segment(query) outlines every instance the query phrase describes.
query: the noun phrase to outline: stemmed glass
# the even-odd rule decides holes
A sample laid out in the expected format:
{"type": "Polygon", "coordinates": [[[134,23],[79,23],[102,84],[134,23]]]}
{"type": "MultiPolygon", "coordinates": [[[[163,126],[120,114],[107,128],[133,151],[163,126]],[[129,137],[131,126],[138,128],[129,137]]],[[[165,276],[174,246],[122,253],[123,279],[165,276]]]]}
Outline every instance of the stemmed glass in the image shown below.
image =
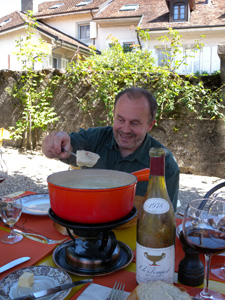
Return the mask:
{"type": "MultiPolygon", "coordinates": [[[[211,273],[218,277],[219,278],[223,280],[225,280],[225,262],[223,263],[212,265],[211,269],[211,273]]],[[[221,191],[223,192],[220,192],[216,194],[215,195],[215,199],[217,200],[222,199],[220,200],[224,201],[224,206],[225,204],[225,191],[221,191]]]]}
{"type": "Polygon", "coordinates": [[[210,264],[212,254],[217,254],[222,253],[225,249],[225,227],[223,222],[225,221],[225,208],[224,203],[218,200],[206,198],[191,200],[185,211],[183,222],[183,235],[188,244],[199,252],[205,254],[205,269],[204,288],[194,288],[188,291],[190,295],[202,299],[209,299],[218,300],[225,298],[219,293],[208,289],[209,276],[210,264]]]}
{"type": "Polygon", "coordinates": [[[8,175],[8,171],[7,166],[2,156],[2,151],[0,147],[0,183],[4,181],[8,175]]]}
{"type": "Polygon", "coordinates": [[[22,240],[24,236],[17,234],[14,233],[13,228],[14,224],[18,221],[21,215],[22,211],[22,202],[20,197],[18,196],[11,197],[9,196],[4,196],[0,198],[0,216],[1,216],[4,223],[10,226],[10,233],[3,236],[2,236],[1,240],[3,243],[12,244],[16,243],[22,240]]]}

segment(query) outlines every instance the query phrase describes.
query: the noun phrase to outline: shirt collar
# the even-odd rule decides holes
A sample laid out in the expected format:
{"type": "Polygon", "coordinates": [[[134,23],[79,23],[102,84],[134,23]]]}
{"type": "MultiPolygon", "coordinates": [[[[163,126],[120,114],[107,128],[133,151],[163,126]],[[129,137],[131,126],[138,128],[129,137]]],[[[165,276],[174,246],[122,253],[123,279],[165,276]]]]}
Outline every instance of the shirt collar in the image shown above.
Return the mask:
{"type": "MultiPolygon", "coordinates": [[[[147,165],[149,165],[149,161],[150,159],[149,155],[146,155],[146,150],[149,154],[149,152],[151,145],[151,138],[149,134],[147,133],[145,138],[142,144],[135,152],[124,158],[122,159],[125,160],[130,161],[134,161],[136,160],[147,165]]],[[[105,146],[109,149],[114,149],[119,152],[119,149],[113,134],[112,133],[112,137],[111,141],[105,146]]]]}

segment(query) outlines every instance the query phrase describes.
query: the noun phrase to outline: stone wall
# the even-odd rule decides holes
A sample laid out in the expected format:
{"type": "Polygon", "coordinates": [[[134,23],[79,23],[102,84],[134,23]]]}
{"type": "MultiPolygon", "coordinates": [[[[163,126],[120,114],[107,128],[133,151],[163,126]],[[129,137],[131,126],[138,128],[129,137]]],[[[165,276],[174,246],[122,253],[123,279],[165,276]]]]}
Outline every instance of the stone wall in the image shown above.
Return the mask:
{"type": "MultiPolygon", "coordinates": [[[[225,178],[225,125],[223,121],[219,120],[198,120],[188,117],[181,119],[169,119],[163,120],[156,126],[152,130],[151,135],[156,138],[171,150],[174,154],[177,160],[179,166],[182,173],[188,173],[225,178]]],[[[82,85],[74,87],[74,95],[69,95],[63,84],[57,87],[52,103],[60,120],[56,123],[48,127],[48,132],[55,130],[63,130],[69,132],[77,130],[81,127],[87,128],[98,125],[97,119],[105,120],[106,116],[104,109],[99,105],[95,108],[95,113],[90,115],[80,110],[75,99],[77,95],[86,95],[82,85]]],[[[0,126],[7,129],[16,123],[22,111],[20,101],[12,98],[4,89],[9,86],[11,87],[15,83],[22,74],[18,72],[6,71],[2,70],[0,73],[0,126]]],[[[21,147],[21,141],[4,140],[4,145],[21,147]]],[[[47,133],[38,132],[38,144],[40,148],[42,142],[47,133]]],[[[51,76],[52,72],[48,69],[45,76],[51,76]]]]}
{"type": "Polygon", "coordinates": [[[182,120],[165,120],[161,121],[159,126],[154,128],[151,135],[156,138],[170,149],[174,154],[177,160],[179,166],[182,173],[189,173],[197,175],[216,176],[216,177],[225,178],[225,123],[221,120],[199,120],[186,118],[182,120]]]}

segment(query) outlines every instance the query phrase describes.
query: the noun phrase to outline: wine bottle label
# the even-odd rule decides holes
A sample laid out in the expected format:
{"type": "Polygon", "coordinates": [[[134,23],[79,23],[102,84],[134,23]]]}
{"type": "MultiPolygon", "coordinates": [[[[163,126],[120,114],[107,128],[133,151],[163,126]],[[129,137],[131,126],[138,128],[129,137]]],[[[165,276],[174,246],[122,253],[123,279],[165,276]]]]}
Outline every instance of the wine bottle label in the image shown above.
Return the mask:
{"type": "Polygon", "coordinates": [[[143,207],[146,212],[153,214],[163,214],[169,211],[170,207],[169,203],[164,199],[162,198],[149,198],[151,199],[147,199],[144,203],[144,205],[143,207]]]}
{"type": "Polygon", "coordinates": [[[136,279],[139,285],[141,283],[146,283],[152,281],[161,280],[165,282],[172,283],[174,279],[175,257],[175,249],[174,245],[164,248],[151,248],[145,247],[137,243],[136,246],[136,279]]]}

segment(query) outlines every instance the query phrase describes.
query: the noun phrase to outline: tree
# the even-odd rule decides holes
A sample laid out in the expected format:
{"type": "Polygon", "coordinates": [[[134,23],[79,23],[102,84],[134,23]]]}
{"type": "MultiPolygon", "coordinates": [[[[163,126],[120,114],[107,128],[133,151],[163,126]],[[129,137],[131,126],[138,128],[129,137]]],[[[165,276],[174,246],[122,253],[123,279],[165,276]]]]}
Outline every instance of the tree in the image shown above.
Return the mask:
{"type": "Polygon", "coordinates": [[[50,106],[50,99],[53,95],[53,88],[57,81],[54,78],[46,84],[44,82],[47,78],[43,72],[34,72],[34,65],[37,63],[42,63],[48,52],[49,54],[49,45],[42,39],[35,39],[36,31],[35,31],[37,24],[30,10],[25,20],[26,26],[26,37],[20,37],[16,42],[16,47],[19,50],[16,52],[17,58],[21,63],[23,71],[20,81],[15,84],[12,89],[8,88],[7,90],[13,97],[21,100],[22,108],[22,117],[16,122],[16,126],[10,127],[11,134],[11,138],[16,140],[24,138],[26,149],[34,149],[36,146],[36,136],[32,134],[38,129],[46,130],[48,124],[56,122],[58,119],[53,107],[50,106]]]}
{"type": "MultiPolygon", "coordinates": [[[[100,102],[104,104],[107,119],[99,120],[99,125],[112,124],[113,120],[113,105],[116,94],[126,87],[133,86],[139,86],[147,89],[151,91],[157,99],[158,105],[157,120],[170,117],[176,118],[190,111],[195,118],[224,118],[222,111],[224,107],[221,95],[221,88],[213,90],[205,88],[202,81],[198,80],[193,84],[193,75],[185,76],[180,76],[176,71],[186,56],[194,53],[187,54],[179,60],[176,59],[176,54],[180,51],[181,43],[181,37],[178,32],[169,28],[168,33],[170,40],[171,55],[166,58],[166,64],[162,67],[157,67],[150,51],[145,50],[141,50],[139,45],[132,45],[133,52],[124,52],[117,38],[110,35],[110,47],[103,51],[101,55],[96,54],[94,50],[91,56],[83,60],[79,60],[70,64],[65,75],[65,81],[72,96],[74,84],[82,84],[84,90],[88,91],[85,95],[77,97],[80,107],[91,116],[91,112],[95,109],[100,102]]],[[[138,36],[144,40],[150,40],[149,34],[138,29],[138,36]]],[[[196,41],[193,51],[202,45],[200,41],[196,41]]],[[[160,39],[163,43],[167,37],[161,37],[160,39]]]]}

